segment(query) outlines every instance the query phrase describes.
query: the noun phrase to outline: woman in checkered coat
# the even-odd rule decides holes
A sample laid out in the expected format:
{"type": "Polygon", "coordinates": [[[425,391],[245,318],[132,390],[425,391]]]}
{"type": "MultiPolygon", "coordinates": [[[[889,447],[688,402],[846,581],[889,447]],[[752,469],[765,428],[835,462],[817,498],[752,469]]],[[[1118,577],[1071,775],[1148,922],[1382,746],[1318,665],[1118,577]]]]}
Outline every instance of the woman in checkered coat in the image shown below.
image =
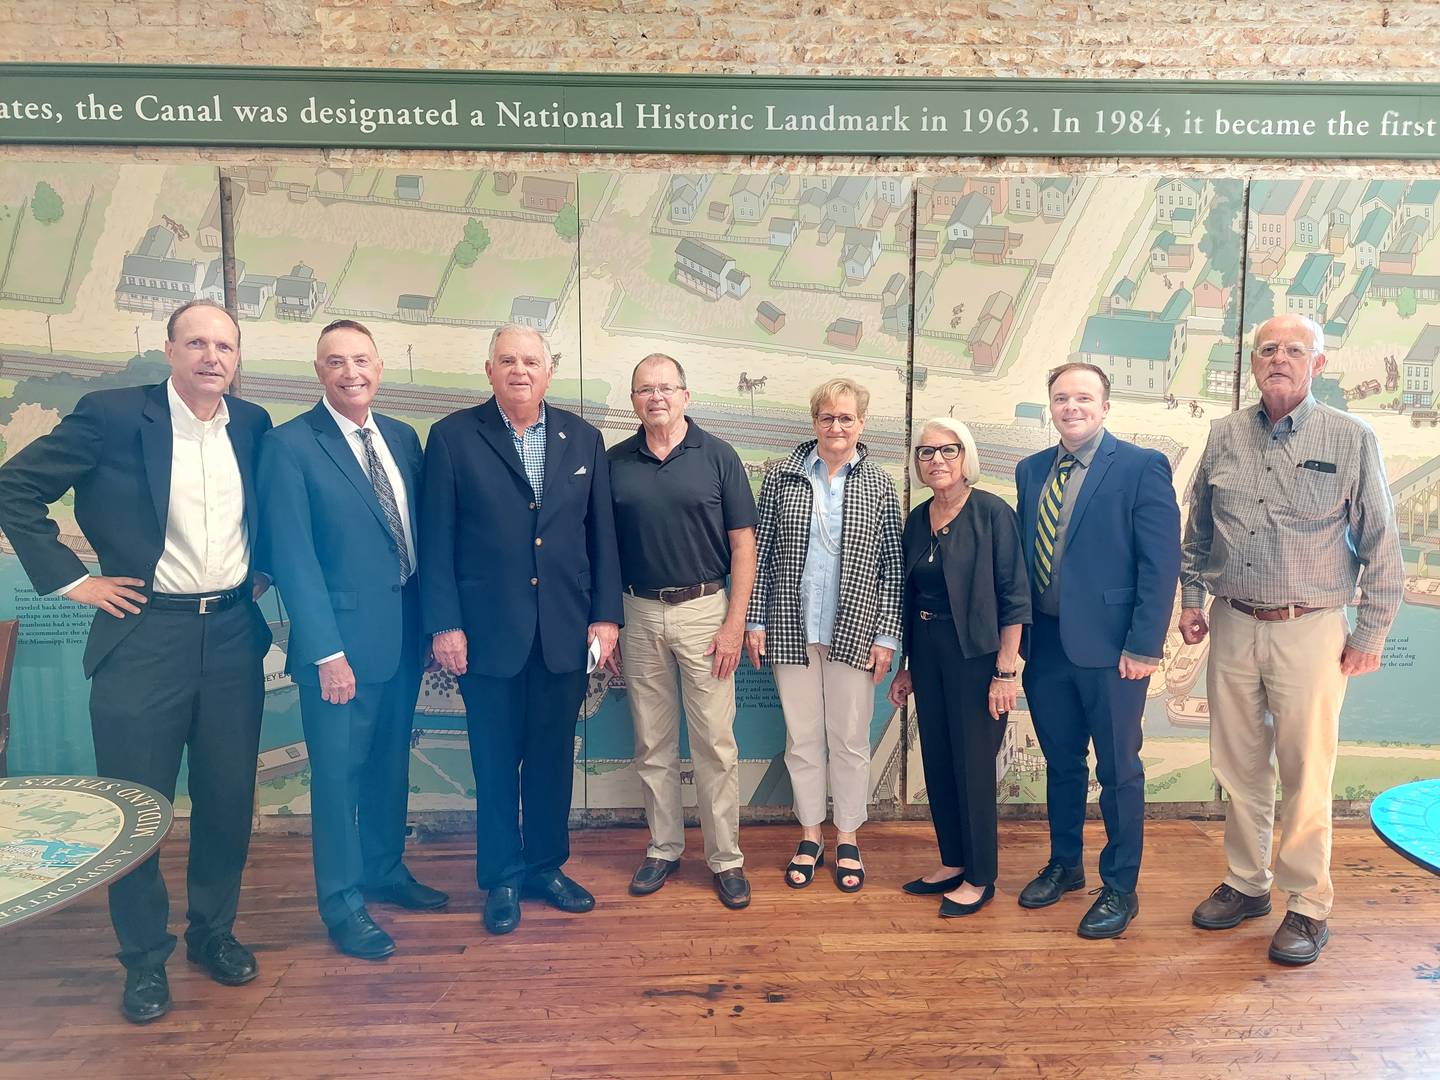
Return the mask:
{"type": "Polygon", "coordinates": [[[747,615],[746,649],[757,669],[763,656],[770,661],[785,717],[787,735],[785,756],[803,839],[786,871],[786,881],[793,889],[808,886],[824,860],[822,826],[826,813],[827,779],[836,830],[835,881],[842,892],[858,892],[865,880],[856,833],[867,817],[874,687],[884,679],[900,641],[904,574],[899,501],[892,480],[860,444],[870,393],[851,379],[826,381],[812,393],[810,405],[817,438],[803,443],[765,476],[758,502],[757,577],[747,615]]]}

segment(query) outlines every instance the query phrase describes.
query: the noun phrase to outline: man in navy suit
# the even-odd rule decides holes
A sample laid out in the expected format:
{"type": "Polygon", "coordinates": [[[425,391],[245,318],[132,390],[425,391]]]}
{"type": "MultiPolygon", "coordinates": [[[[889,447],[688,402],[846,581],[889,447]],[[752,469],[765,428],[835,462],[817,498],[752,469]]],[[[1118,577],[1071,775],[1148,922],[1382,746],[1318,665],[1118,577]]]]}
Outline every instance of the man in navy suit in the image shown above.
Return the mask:
{"type": "Polygon", "coordinates": [[[264,441],[260,470],[267,553],[291,621],[287,669],[298,686],[311,770],[312,839],[319,910],[333,942],[342,953],[377,960],[394,953],[396,943],[368,916],[364,896],[417,911],[442,907],[449,897],[415,881],[403,864],[408,788],[409,742],[424,657],[420,640],[416,537],[423,457],[418,437],[410,426],[372,411],[371,403],[382,381],[383,363],[369,329],[357,322],[342,319],[326,326],[317,342],[315,368],[325,392],[316,407],[273,430],[264,441]]]}
{"type": "Polygon", "coordinates": [[[1140,757],[1141,721],[1149,679],[1161,659],[1179,574],[1179,512],[1167,459],[1161,453],[1114,438],[1103,426],[1110,407],[1108,376],[1095,365],[1068,362],[1049,375],[1050,410],[1061,444],[1024,459],[1016,468],[1017,498],[1035,618],[1023,641],[1024,689],[1047,766],[1047,809],[1051,841],[1050,862],[1022,891],[1018,903],[1027,908],[1046,907],[1085,884],[1082,856],[1089,746],[1094,743],[1107,841],[1098,861],[1103,888],[1077,928],[1083,938],[1119,936],[1138,912],[1137,882],[1143,844],[1144,772],[1140,757]]]}
{"type": "Polygon", "coordinates": [[[613,653],[622,616],[621,583],[605,448],[598,430],[574,415],[543,401],[556,365],[548,342],[539,331],[511,324],[494,331],[485,368],[495,395],[482,405],[455,413],[433,425],[426,448],[420,555],[423,630],[432,635],[435,660],[460,680],[477,792],[477,884],[488,891],[484,925],[494,934],[508,933],[518,925],[522,893],[572,913],[591,910],[594,897],[560,870],[569,857],[568,820],[573,782],[574,731],[587,680],[587,657],[616,671],[613,653]],[[518,818],[524,804],[523,837],[518,818]]]}
{"type": "MultiPolygon", "coordinates": [[[[240,329],[222,307],[195,300],[170,316],[164,350],[172,372],[162,384],[98,391],[85,395],[53,431],[28,445],[0,468],[0,522],[36,590],[97,608],[84,654],[98,774],[146,784],[173,800],[182,753],[188,750],[190,816],[187,957],[224,985],[240,985],[257,976],[255,958],[231,933],[249,840],[264,687],[262,663],[271,635],[255,601],[270,581],[254,569],[258,519],[254,473],[259,444],[271,421],[263,409],[225,394],[239,362],[240,329]],[[100,575],[94,575],[61,540],[47,507],[73,488],[76,521],[99,558],[100,575]]],[[[109,889],[110,911],[127,974],[121,1012],[136,1024],[163,1016],[172,1004],[164,965],[177,941],[167,930],[168,892],[154,856],[109,889]]]]}

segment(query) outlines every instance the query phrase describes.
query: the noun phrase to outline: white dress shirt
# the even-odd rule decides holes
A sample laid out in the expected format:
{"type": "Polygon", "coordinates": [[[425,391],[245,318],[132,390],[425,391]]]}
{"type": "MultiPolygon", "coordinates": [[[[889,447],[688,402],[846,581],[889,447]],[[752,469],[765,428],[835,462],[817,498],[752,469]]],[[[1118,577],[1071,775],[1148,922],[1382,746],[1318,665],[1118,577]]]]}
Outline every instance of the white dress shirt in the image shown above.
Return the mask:
{"type": "MultiPolygon", "coordinates": [[[[371,443],[390,481],[402,525],[406,547],[413,573],[418,564],[408,504],[408,494],[402,474],[375,421],[373,413],[368,411],[364,425],[358,425],[335,409],[327,398],[322,398],[323,404],[335,421],[367,480],[369,476],[363,443],[358,433],[362,428],[372,432],[371,443]]],[[[315,661],[317,666],[346,655],[341,651],[315,661]]]]}
{"type": "MultiPolygon", "coordinates": [[[[226,592],[247,580],[249,573],[249,542],[244,520],[245,500],[239,466],[227,432],[229,413],[223,397],[215,414],[209,421],[198,420],[167,378],[166,383],[172,427],[172,450],[170,487],[164,546],[154,572],[153,591],[161,593],[198,594],[226,592]]],[[[87,578],[81,577],[57,592],[64,596],[87,578]]]]}

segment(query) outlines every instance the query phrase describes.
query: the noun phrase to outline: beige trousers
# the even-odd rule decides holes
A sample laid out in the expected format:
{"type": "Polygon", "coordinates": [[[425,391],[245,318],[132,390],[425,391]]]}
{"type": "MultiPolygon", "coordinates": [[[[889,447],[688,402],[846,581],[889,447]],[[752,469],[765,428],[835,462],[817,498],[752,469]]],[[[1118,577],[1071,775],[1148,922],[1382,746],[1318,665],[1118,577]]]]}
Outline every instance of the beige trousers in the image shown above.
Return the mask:
{"type": "Polygon", "coordinates": [[[796,817],[804,828],[821,825],[826,817],[827,771],[835,827],[844,833],[856,830],[866,821],[870,770],[870,728],[874,707],[874,689],[869,673],[829,660],[827,646],[812,644],[807,646],[809,665],[775,664],[772,668],[786,723],[786,764],[791,779],[796,817]]]}
{"type": "Polygon", "coordinates": [[[1344,608],[1327,609],[1286,621],[1262,622],[1240,613],[1218,598],[1210,608],[1211,642],[1207,672],[1211,757],[1213,772],[1228,798],[1225,838],[1228,886],[1253,897],[1269,893],[1273,884],[1288,895],[1287,908],[1313,918],[1327,919],[1334,900],[1330,875],[1332,787],[1337,755],[1339,716],[1348,680],[1340,671],[1340,658],[1349,631],[1344,608]],[[1284,797],[1274,874],[1270,869],[1276,795],[1277,766],[1284,797]],[[1273,727],[1266,723],[1267,711],[1273,718],[1273,727]]]}
{"type": "Polygon", "coordinates": [[[684,848],[684,819],[680,765],[680,719],[682,698],[688,729],[699,815],[709,868],[714,872],[744,865],[739,846],[739,780],[737,747],[733,731],[736,711],[733,677],[718,680],[712,674],[713,657],[704,655],[726,617],[728,595],[723,591],[678,605],[623,595],[625,623],[621,631],[622,666],[634,728],[636,769],[640,777],[651,840],[647,855],[672,861],[680,858],[684,848]]]}

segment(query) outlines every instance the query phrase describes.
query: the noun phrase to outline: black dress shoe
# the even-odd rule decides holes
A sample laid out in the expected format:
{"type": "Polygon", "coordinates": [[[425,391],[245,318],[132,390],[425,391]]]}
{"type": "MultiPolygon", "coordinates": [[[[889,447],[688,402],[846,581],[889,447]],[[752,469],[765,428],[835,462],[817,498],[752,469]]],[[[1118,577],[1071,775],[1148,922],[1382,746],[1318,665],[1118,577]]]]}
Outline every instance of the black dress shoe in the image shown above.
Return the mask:
{"type": "Polygon", "coordinates": [[[964,874],[960,873],[948,878],[933,882],[926,881],[923,877],[912,880],[902,885],[902,890],[910,895],[925,896],[944,894],[958,887],[964,883],[964,874]]]}
{"type": "Polygon", "coordinates": [[[1018,900],[1020,906],[1031,909],[1046,907],[1059,901],[1065,893],[1083,889],[1086,883],[1083,866],[1066,867],[1052,859],[1020,893],[1018,900]]]}
{"type": "Polygon", "coordinates": [[[642,862],[633,875],[628,890],[631,895],[638,896],[650,895],[659,890],[665,883],[669,876],[677,872],[681,860],[667,860],[656,857],[647,857],[642,862]]]}
{"type": "Polygon", "coordinates": [[[152,967],[140,967],[127,969],[121,1008],[126,1019],[132,1023],[143,1024],[163,1016],[170,1010],[172,1002],[166,973],[162,964],[152,967]]]}
{"type": "Polygon", "coordinates": [[[1138,915],[1139,907],[1137,892],[1124,893],[1107,885],[1095,891],[1100,894],[1078,925],[1077,933],[1080,937],[1090,939],[1103,939],[1116,937],[1123,933],[1130,923],[1138,915]]]}
{"type": "Polygon", "coordinates": [[[550,870],[526,879],[522,886],[522,895],[528,898],[543,900],[551,906],[568,913],[581,913],[591,911],[595,905],[594,897],[584,888],[558,870],[550,870]]]}
{"type": "Polygon", "coordinates": [[[378,960],[386,958],[396,951],[395,942],[385,931],[375,924],[366,911],[362,909],[350,913],[344,920],[328,928],[329,935],[336,948],[344,954],[367,960],[378,960]]]}
{"type": "Polygon", "coordinates": [[[970,903],[961,903],[942,896],[939,912],[939,916],[947,918],[966,916],[977,912],[993,899],[995,892],[994,883],[985,886],[979,899],[970,903]]]}
{"type": "Polygon", "coordinates": [[[449,901],[449,894],[426,886],[414,880],[365,890],[366,899],[393,905],[410,910],[434,910],[445,906],[449,901]]]}
{"type": "Polygon", "coordinates": [[[221,932],[212,935],[199,947],[187,944],[187,960],[204,968],[213,980],[223,985],[236,986],[247,983],[257,976],[258,968],[254,955],[229,932],[221,932]]]}
{"type": "Polygon", "coordinates": [[[742,867],[735,867],[713,874],[715,889],[722,903],[729,909],[738,910],[747,907],[751,900],[751,889],[742,867]]]}
{"type": "Polygon", "coordinates": [[[521,917],[519,888],[512,886],[497,886],[489,890],[486,900],[483,919],[486,930],[493,934],[499,935],[511,933],[519,924],[521,917]]]}

